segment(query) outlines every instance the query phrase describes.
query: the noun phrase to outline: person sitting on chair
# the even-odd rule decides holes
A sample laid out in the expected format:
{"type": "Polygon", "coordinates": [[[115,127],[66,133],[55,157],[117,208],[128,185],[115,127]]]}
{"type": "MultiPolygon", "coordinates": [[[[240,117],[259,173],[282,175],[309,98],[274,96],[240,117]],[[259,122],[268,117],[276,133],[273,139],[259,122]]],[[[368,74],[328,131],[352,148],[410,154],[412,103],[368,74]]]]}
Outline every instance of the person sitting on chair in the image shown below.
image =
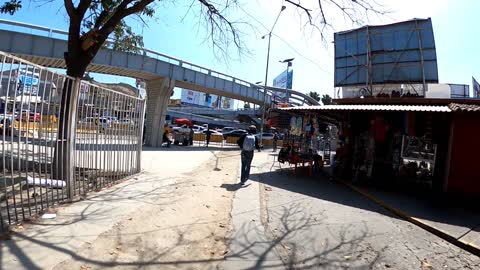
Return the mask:
{"type": "Polygon", "coordinates": [[[168,130],[165,130],[163,134],[162,143],[167,143],[167,147],[169,148],[170,147],[171,141],[168,137],[168,130]]]}

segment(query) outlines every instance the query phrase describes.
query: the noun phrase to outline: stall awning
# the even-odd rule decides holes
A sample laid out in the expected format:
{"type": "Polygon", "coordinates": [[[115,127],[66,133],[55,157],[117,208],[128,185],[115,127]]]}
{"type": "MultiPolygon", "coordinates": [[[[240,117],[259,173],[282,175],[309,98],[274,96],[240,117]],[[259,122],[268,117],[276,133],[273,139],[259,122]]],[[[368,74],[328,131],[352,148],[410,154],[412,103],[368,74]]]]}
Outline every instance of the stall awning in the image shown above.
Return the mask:
{"type": "Polygon", "coordinates": [[[452,111],[459,112],[480,112],[480,107],[479,105],[471,104],[467,104],[451,103],[450,105],[449,103],[449,107],[452,111]]]}
{"type": "Polygon", "coordinates": [[[312,111],[407,111],[430,112],[452,112],[452,110],[447,106],[419,105],[366,105],[360,104],[358,105],[334,105],[312,106],[304,106],[283,108],[279,108],[279,110],[290,111],[295,112],[312,111]]]}

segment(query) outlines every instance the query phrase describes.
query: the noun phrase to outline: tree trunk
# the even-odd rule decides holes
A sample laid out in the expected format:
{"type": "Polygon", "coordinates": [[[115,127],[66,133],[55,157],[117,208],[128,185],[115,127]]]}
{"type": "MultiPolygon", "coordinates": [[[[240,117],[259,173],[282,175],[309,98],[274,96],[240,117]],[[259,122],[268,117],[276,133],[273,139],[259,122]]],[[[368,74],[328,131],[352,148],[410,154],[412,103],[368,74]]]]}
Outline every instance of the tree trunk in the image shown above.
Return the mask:
{"type": "MultiPolygon", "coordinates": [[[[76,119],[77,104],[79,87],[76,87],[77,80],[73,79],[66,79],[64,83],[63,88],[58,119],[57,141],[54,152],[52,178],[60,180],[68,180],[68,175],[73,167],[73,153],[68,149],[72,149],[70,143],[75,144],[74,137],[70,136],[75,132],[72,129],[72,125],[76,119]]],[[[67,75],[78,79],[82,78],[87,66],[87,65],[70,65],[67,68],[67,75]]],[[[68,59],[68,55],[66,52],[66,61],[72,63],[80,63],[72,59],[68,59]]]]}
{"type": "MultiPolygon", "coordinates": [[[[52,178],[60,180],[72,180],[67,176],[72,175],[73,163],[73,153],[69,150],[73,149],[75,142],[74,130],[76,118],[77,104],[79,93],[79,87],[75,87],[75,83],[84,76],[85,71],[107,38],[109,33],[105,35],[97,36],[93,44],[84,50],[82,46],[83,41],[81,37],[80,27],[81,25],[81,19],[70,16],[70,21],[68,41],[68,52],[63,53],[67,69],[67,75],[75,79],[68,79],[64,82],[59,114],[58,121],[57,141],[54,152],[52,178]]],[[[66,183],[70,186],[73,183],[66,183]]]]}

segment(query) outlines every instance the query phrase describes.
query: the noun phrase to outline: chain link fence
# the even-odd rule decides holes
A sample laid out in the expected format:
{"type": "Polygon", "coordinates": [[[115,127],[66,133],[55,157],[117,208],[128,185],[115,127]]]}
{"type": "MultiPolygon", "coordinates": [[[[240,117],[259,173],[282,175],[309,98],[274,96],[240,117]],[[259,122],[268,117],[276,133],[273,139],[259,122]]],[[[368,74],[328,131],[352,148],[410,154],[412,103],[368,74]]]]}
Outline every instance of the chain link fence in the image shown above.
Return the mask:
{"type": "Polygon", "coordinates": [[[142,141],[145,101],[133,91],[114,91],[92,83],[69,77],[2,52],[0,52],[0,136],[2,140],[0,161],[2,170],[0,181],[0,229],[4,228],[44,213],[49,207],[84,195],[91,191],[105,187],[140,171],[140,160],[142,141]]]}

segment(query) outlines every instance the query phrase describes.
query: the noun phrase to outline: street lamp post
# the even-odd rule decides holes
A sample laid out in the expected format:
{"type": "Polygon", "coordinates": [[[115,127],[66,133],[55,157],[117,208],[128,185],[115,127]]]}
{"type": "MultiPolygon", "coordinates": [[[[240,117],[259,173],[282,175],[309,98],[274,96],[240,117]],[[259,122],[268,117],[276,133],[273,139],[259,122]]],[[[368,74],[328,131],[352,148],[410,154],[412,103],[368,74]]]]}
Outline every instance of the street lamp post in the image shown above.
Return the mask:
{"type": "MultiPolygon", "coordinates": [[[[290,68],[292,65],[292,61],[296,58],[288,58],[290,59],[286,59],[278,62],[283,63],[287,63],[287,74],[286,89],[290,89],[292,89],[288,87],[289,78],[289,74],[290,68]]],[[[287,104],[289,101],[289,95],[288,90],[286,90],[285,96],[286,98],[287,104]]],[[[292,78],[291,78],[292,80],[294,79],[292,78]]]]}
{"type": "Polygon", "coordinates": [[[270,31],[267,35],[265,35],[261,38],[263,39],[268,35],[268,45],[267,54],[266,69],[265,73],[264,90],[264,95],[263,106],[261,123],[260,134],[260,143],[264,142],[263,141],[263,130],[265,123],[266,102],[267,94],[268,71],[269,67],[269,61],[270,49],[271,39],[272,33],[277,22],[283,10],[284,11],[286,7],[287,6],[282,6],[270,31]]]}

